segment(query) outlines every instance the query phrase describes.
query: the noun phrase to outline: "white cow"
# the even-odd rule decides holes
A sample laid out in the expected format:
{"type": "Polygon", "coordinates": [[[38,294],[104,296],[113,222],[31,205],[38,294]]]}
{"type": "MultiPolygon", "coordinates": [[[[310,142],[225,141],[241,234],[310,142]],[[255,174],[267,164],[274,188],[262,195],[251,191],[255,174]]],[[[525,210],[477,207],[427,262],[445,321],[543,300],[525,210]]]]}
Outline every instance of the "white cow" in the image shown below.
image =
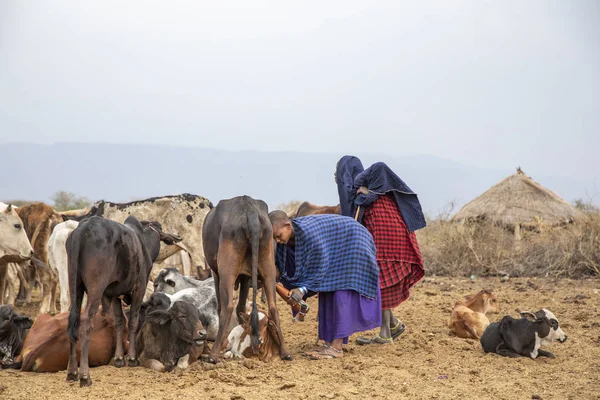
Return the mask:
{"type": "Polygon", "coordinates": [[[29,259],[33,254],[33,249],[27,237],[21,220],[11,205],[0,203],[0,304],[4,303],[5,297],[5,292],[4,292],[6,276],[10,269],[11,277],[19,265],[9,266],[11,263],[29,259]]]}
{"type": "Polygon", "coordinates": [[[70,300],[69,295],[68,270],[68,261],[66,247],[66,241],[70,233],[78,226],[79,222],[71,220],[60,223],[55,226],[48,242],[48,259],[50,267],[57,271],[59,280],[60,290],[60,303],[61,313],[69,311],[70,300]]]}

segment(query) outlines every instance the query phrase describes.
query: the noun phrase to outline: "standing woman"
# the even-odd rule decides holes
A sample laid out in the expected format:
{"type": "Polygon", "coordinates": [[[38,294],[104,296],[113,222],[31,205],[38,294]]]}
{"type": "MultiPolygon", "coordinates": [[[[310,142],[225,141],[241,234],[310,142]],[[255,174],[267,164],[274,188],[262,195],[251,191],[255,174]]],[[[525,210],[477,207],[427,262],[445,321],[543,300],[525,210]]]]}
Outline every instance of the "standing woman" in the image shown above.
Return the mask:
{"type": "Polygon", "coordinates": [[[341,214],[356,219],[366,227],[373,237],[376,248],[376,257],[380,272],[379,276],[381,292],[382,322],[379,335],[370,338],[360,337],[356,342],[361,345],[390,343],[404,332],[406,327],[391,311],[409,297],[409,289],[424,276],[423,263],[415,232],[427,225],[417,196],[385,163],[379,162],[365,170],[360,160],[353,156],[344,156],[337,162],[335,178],[340,200],[341,214]]]}

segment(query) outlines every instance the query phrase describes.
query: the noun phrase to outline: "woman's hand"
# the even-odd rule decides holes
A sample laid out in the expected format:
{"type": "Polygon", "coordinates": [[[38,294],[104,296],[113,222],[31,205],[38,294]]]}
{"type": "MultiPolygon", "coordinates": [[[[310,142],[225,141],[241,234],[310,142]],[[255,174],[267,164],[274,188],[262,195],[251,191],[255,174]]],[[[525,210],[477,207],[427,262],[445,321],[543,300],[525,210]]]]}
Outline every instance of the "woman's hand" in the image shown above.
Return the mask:
{"type": "Polygon", "coordinates": [[[356,193],[359,194],[363,194],[368,195],[369,193],[369,191],[367,187],[362,186],[360,187],[359,188],[356,193]]]}

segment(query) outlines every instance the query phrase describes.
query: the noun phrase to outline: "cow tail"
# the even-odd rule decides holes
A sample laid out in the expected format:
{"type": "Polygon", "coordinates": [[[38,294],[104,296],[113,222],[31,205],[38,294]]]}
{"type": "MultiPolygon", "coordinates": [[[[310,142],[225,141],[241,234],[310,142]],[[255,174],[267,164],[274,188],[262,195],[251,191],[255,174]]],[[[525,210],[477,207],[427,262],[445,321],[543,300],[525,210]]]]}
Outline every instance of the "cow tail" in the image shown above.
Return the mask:
{"type": "Polygon", "coordinates": [[[261,227],[258,213],[254,210],[253,210],[247,214],[248,226],[248,235],[251,248],[252,270],[252,287],[253,291],[252,308],[250,319],[251,331],[251,342],[253,353],[258,355],[260,342],[259,335],[259,322],[257,304],[256,300],[257,296],[258,278],[258,267],[259,245],[261,234],[261,227]]]}
{"type": "Polygon", "coordinates": [[[68,258],[68,274],[70,305],[70,310],[68,322],[68,327],[67,331],[69,339],[73,346],[76,341],[77,343],[80,323],[81,307],[83,296],[78,296],[78,292],[77,287],[80,282],[79,269],[79,256],[81,244],[80,236],[83,236],[73,231],[69,236],[66,243],[68,258]]]}

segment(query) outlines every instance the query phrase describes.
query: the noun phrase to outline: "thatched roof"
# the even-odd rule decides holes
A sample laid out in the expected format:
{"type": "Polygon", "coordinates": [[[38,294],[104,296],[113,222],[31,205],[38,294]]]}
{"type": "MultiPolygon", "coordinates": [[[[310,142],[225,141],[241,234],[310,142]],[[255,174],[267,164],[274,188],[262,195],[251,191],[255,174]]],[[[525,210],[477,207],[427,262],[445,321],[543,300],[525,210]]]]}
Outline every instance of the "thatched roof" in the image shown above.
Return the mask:
{"type": "Polygon", "coordinates": [[[467,204],[453,217],[453,221],[461,221],[473,219],[485,219],[508,225],[519,224],[523,225],[536,224],[540,222],[553,225],[570,222],[581,216],[581,212],[572,205],[524,174],[519,167],[517,173],[504,179],[467,204]]]}

